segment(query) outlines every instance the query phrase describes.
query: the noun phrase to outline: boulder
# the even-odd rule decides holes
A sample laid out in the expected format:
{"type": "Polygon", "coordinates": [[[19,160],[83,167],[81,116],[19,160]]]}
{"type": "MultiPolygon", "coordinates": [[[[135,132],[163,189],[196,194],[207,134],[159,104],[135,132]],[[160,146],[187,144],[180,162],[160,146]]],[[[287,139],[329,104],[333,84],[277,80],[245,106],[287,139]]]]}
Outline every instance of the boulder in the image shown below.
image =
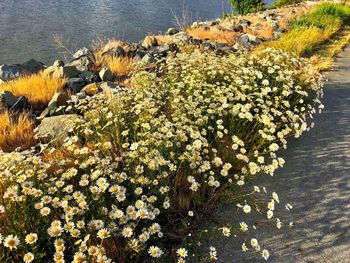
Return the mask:
{"type": "Polygon", "coordinates": [[[156,37],[152,36],[146,36],[141,45],[146,48],[150,48],[151,47],[156,46],[158,45],[158,41],[157,41],[156,37]]]}
{"type": "Polygon", "coordinates": [[[98,87],[97,83],[92,83],[90,84],[89,84],[82,89],[81,92],[86,94],[87,95],[91,96],[96,95],[99,91],[103,90],[98,87]]]}
{"type": "Polygon", "coordinates": [[[91,51],[85,47],[84,47],[80,49],[73,55],[73,59],[74,58],[76,59],[81,57],[84,56],[89,56],[93,55],[92,51],[91,51]]]}
{"type": "Polygon", "coordinates": [[[188,34],[189,33],[184,32],[180,32],[174,35],[173,36],[173,41],[176,43],[189,42],[191,38],[188,34]]]}
{"type": "Polygon", "coordinates": [[[45,64],[34,59],[31,59],[21,64],[21,66],[26,72],[27,73],[36,73],[46,68],[45,64]]]}
{"type": "Polygon", "coordinates": [[[6,109],[13,111],[20,111],[31,108],[30,107],[30,106],[27,98],[23,96],[17,97],[10,92],[8,91],[4,91],[0,93],[0,105],[6,109]]]}
{"type": "Polygon", "coordinates": [[[112,81],[113,79],[113,73],[107,68],[103,68],[99,73],[99,75],[101,79],[101,80],[106,81],[112,81]]]}
{"type": "Polygon", "coordinates": [[[5,81],[13,79],[18,77],[25,72],[25,69],[23,68],[19,65],[11,65],[5,64],[0,66],[0,78],[5,81]]]}
{"type": "Polygon", "coordinates": [[[67,82],[67,89],[71,91],[72,91],[73,94],[80,92],[85,85],[86,85],[86,81],[84,79],[80,78],[70,78],[67,82]]]}
{"type": "Polygon", "coordinates": [[[94,73],[90,71],[84,71],[78,76],[83,79],[87,82],[89,83],[94,82],[96,82],[98,78],[98,76],[94,73]]]}
{"type": "Polygon", "coordinates": [[[112,82],[103,82],[99,84],[99,86],[103,91],[106,97],[106,98],[111,99],[113,96],[114,92],[121,88],[116,84],[112,82]]]}
{"type": "Polygon", "coordinates": [[[47,107],[41,114],[39,117],[39,119],[44,119],[42,118],[56,115],[61,114],[63,113],[63,109],[60,109],[60,107],[66,106],[69,99],[69,94],[66,92],[62,92],[64,91],[60,92],[56,92],[50,101],[47,107]]]}
{"type": "Polygon", "coordinates": [[[82,56],[72,61],[68,64],[65,66],[73,66],[81,72],[83,71],[87,71],[91,69],[94,65],[94,63],[92,59],[88,56],[82,56]]]}
{"type": "Polygon", "coordinates": [[[123,47],[122,46],[119,46],[115,47],[109,50],[102,55],[106,55],[111,56],[116,56],[121,57],[126,55],[126,53],[123,47]]]}
{"type": "Polygon", "coordinates": [[[68,114],[70,115],[65,115],[55,116],[49,117],[42,119],[41,123],[36,129],[36,133],[39,138],[53,140],[63,140],[68,135],[69,131],[71,128],[71,124],[79,120],[79,116],[75,114],[68,114]]]}
{"type": "Polygon", "coordinates": [[[71,65],[64,65],[64,62],[60,60],[56,60],[53,65],[49,67],[44,70],[44,74],[46,74],[54,77],[63,78],[73,78],[78,77],[81,73],[82,72],[75,67],[77,66],[71,65]]]}
{"type": "Polygon", "coordinates": [[[175,28],[169,28],[166,32],[165,34],[167,35],[171,35],[170,36],[178,33],[179,31],[175,28]]]}

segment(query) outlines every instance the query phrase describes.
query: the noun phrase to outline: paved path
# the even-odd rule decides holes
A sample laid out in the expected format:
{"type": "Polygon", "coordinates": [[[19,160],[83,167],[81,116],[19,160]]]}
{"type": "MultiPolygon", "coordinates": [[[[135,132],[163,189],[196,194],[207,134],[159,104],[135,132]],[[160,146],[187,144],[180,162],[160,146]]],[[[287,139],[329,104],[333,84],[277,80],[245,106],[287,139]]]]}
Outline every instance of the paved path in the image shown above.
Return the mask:
{"type": "MultiPolygon", "coordinates": [[[[325,86],[323,102],[325,106],[323,113],[315,117],[315,128],[298,139],[290,140],[288,148],[283,155],[286,161],[285,167],[280,169],[275,177],[263,179],[263,184],[279,193],[281,199],[286,200],[294,206],[293,212],[287,215],[287,219],[291,220],[295,223],[295,227],[282,230],[274,228],[264,228],[263,235],[256,236],[264,241],[271,251],[270,262],[287,263],[304,262],[345,263],[350,262],[350,47],[338,57],[335,69],[327,74],[329,81],[325,86]]],[[[218,248],[219,262],[262,262],[262,258],[253,256],[243,257],[237,248],[241,245],[236,241],[230,241],[222,237],[210,242],[218,248]]],[[[219,213],[221,218],[231,218],[236,225],[235,208],[225,207],[219,213]]]]}

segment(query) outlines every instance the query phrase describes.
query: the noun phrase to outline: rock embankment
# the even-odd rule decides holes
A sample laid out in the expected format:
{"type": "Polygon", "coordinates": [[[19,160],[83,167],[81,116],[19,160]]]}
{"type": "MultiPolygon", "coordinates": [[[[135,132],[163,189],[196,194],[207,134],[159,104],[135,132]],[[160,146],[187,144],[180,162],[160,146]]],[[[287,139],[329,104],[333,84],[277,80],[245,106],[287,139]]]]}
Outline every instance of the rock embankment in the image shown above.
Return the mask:
{"type": "MultiPolygon", "coordinates": [[[[55,61],[50,67],[33,59],[21,64],[0,66],[0,110],[9,110],[15,113],[23,111],[30,111],[39,125],[39,132],[45,130],[50,132],[41,132],[47,136],[54,137],[66,126],[57,124],[65,122],[65,117],[60,117],[58,122],[57,116],[67,114],[65,108],[69,105],[74,108],[74,103],[78,103],[79,99],[95,95],[102,92],[108,96],[129,85],[128,78],[131,74],[120,76],[113,74],[112,70],[105,65],[106,58],[130,58],[135,67],[149,70],[162,75],[162,68],[168,55],[176,53],[182,48],[188,46],[205,50],[211,50],[223,55],[235,52],[248,51],[261,43],[279,38],[284,31],[288,30],[289,22],[296,17],[303,15],[310,10],[316,2],[309,2],[279,9],[268,10],[246,16],[232,17],[203,22],[196,22],[188,29],[181,31],[174,28],[169,28],[165,35],[157,36],[150,35],[138,43],[129,44],[119,41],[111,41],[101,48],[94,50],[83,48],[77,51],[73,56],[72,60],[66,63],[60,60],[55,61]],[[53,96],[46,109],[42,110],[34,110],[29,103],[27,98],[23,96],[17,96],[6,90],[1,91],[1,83],[12,81],[23,75],[39,73],[66,80],[65,87],[53,96]]],[[[71,114],[66,117],[71,119],[71,114]]]]}

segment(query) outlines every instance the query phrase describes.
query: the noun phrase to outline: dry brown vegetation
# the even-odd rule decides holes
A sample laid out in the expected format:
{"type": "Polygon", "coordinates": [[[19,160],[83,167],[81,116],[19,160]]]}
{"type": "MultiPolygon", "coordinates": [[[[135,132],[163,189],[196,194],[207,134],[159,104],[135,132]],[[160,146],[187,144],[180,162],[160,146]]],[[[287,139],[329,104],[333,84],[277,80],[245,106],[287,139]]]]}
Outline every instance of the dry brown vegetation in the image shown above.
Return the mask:
{"type": "Polygon", "coordinates": [[[228,44],[232,44],[235,43],[235,37],[239,35],[239,33],[231,31],[223,31],[216,28],[215,27],[209,28],[197,27],[199,28],[188,29],[187,32],[190,36],[198,38],[205,40],[210,40],[214,41],[218,43],[228,44]]]}
{"type": "Polygon", "coordinates": [[[21,113],[15,116],[13,116],[7,111],[0,113],[0,150],[8,152],[15,150],[18,146],[22,149],[27,149],[35,144],[34,133],[33,128],[34,130],[34,122],[27,113],[21,113]]]}
{"type": "Polygon", "coordinates": [[[112,71],[113,75],[117,77],[121,77],[129,75],[134,69],[135,67],[135,63],[133,58],[125,57],[107,56],[103,58],[102,64],[104,65],[112,71]]]}
{"type": "Polygon", "coordinates": [[[33,108],[34,109],[41,109],[45,108],[48,103],[56,92],[62,90],[67,80],[56,77],[52,77],[42,73],[37,73],[39,74],[27,75],[22,76],[17,79],[10,81],[0,85],[0,91],[9,91],[16,96],[25,96],[33,108]]]}

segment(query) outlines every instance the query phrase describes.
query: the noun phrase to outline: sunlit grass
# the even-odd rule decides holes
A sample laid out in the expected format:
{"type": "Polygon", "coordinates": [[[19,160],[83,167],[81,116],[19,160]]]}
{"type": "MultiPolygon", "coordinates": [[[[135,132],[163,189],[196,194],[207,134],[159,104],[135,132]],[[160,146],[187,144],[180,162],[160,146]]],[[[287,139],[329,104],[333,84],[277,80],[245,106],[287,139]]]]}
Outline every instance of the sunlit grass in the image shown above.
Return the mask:
{"type": "Polygon", "coordinates": [[[0,91],[8,91],[12,92],[16,96],[25,96],[29,101],[33,109],[43,109],[48,103],[56,92],[62,90],[67,80],[56,77],[52,77],[42,73],[37,74],[29,75],[22,76],[17,79],[10,81],[0,85],[0,91]]]}
{"type": "Polygon", "coordinates": [[[205,40],[209,40],[224,44],[231,44],[235,43],[234,38],[236,36],[240,34],[235,32],[229,31],[222,31],[218,29],[214,28],[208,29],[200,27],[198,28],[188,29],[187,32],[190,36],[199,38],[205,40]]]}
{"type": "Polygon", "coordinates": [[[25,149],[31,147],[35,142],[33,129],[34,127],[34,122],[27,113],[22,113],[14,117],[7,111],[0,113],[0,150],[8,152],[20,147],[21,149],[25,149]]]}
{"type": "Polygon", "coordinates": [[[114,76],[120,76],[118,77],[126,76],[131,73],[134,69],[135,67],[135,63],[133,58],[125,57],[108,56],[104,58],[102,63],[108,68],[110,69],[114,76]]]}
{"type": "Polygon", "coordinates": [[[276,41],[264,44],[258,47],[257,52],[267,47],[271,47],[283,50],[283,51],[288,52],[294,53],[300,56],[301,55],[312,50],[316,45],[330,37],[334,32],[330,30],[324,31],[314,27],[315,28],[298,28],[294,29],[287,33],[282,35],[282,37],[276,41]]]}

